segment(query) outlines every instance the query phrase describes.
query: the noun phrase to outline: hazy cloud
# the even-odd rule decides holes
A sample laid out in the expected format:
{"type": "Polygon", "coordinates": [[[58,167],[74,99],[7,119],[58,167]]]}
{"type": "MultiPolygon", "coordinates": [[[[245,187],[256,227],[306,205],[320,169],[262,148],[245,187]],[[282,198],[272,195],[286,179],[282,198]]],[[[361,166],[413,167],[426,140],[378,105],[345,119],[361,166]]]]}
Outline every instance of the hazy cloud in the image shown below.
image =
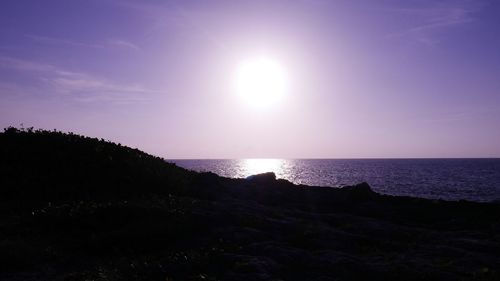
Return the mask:
{"type": "Polygon", "coordinates": [[[118,1],[113,3],[120,7],[133,10],[142,14],[153,21],[150,32],[157,32],[174,27],[179,29],[183,29],[191,34],[194,33],[221,49],[227,49],[227,47],[221,39],[217,38],[205,25],[203,18],[212,14],[205,11],[189,9],[184,6],[181,1],[177,2],[171,2],[165,3],[161,2],[155,3],[150,3],[142,1],[118,1]]]}
{"type": "Polygon", "coordinates": [[[93,48],[101,49],[106,47],[105,46],[100,44],[92,44],[66,39],[58,38],[43,36],[29,34],[25,34],[26,37],[38,42],[57,45],[66,45],[78,47],[93,48]]]}
{"type": "Polygon", "coordinates": [[[466,24],[473,22],[477,20],[476,15],[484,5],[479,1],[445,1],[443,2],[430,2],[426,5],[421,7],[384,9],[385,11],[398,14],[412,19],[416,23],[400,31],[387,35],[390,37],[408,37],[425,44],[433,45],[440,41],[437,33],[453,28],[457,28],[466,24]]]}
{"type": "Polygon", "coordinates": [[[114,46],[127,48],[135,50],[140,50],[140,48],[136,45],[130,42],[123,40],[115,39],[112,39],[108,40],[108,45],[114,46]]]}
{"type": "MultiPolygon", "coordinates": [[[[78,101],[98,101],[129,102],[146,101],[148,93],[159,93],[160,91],[151,90],[136,84],[121,84],[110,80],[86,73],[69,71],[63,68],[48,64],[8,57],[0,57],[0,67],[24,72],[30,77],[37,80],[50,91],[70,97],[78,101]]],[[[16,87],[15,91],[21,91],[20,87],[16,87]]],[[[11,91],[15,88],[9,87],[11,91]]]]}
{"type": "Polygon", "coordinates": [[[88,48],[99,49],[103,49],[116,47],[137,50],[141,50],[138,46],[128,41],[120,39],[110,39],[103,43],[98,44],[88,43],[73,40],[43,36],[29,34],[25,34],[26,37],[38,42],[47,44],[60,45],[64,45],[68,46],[88,48]]]}
{"type": "Polygon", "coordinates": [[[57,68],[52,65],[48,64],[42,64],[31,61],[19,59],[11,57],[0,56],[0,67],[9,68],[18,70],[23,71],[33,71],[48,72],[52,72],[57,70],[57,68]]]}

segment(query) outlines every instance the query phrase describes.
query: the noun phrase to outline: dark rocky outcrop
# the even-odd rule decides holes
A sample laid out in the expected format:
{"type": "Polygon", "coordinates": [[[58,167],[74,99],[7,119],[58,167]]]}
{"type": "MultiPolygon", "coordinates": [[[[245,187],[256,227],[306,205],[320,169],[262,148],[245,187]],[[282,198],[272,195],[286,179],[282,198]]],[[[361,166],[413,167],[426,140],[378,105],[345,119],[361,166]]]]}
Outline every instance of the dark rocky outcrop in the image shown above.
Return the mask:
{"type": "Polygon", "coordinates": [[[246,178],[247,181],[257,184],[262,185],[267,185],[274,184],[276,181],[276,177],[275,173],[271,172],[268,172],[260,174],[252,175],[246,178]]]}
{"type": "Polygon", "coordinates": [[[0,280],[402,280],[500,280],[500,204],[465,202],[453,202],[381,195],[374,192],[367,183],[341,188],[331,188],[296,185],[268,173],[241,179],[224,178],[212,173],[197,173],[183,169],[140,151],[102,140],[57,132],[9,129],[0,134],[0,280]]]}

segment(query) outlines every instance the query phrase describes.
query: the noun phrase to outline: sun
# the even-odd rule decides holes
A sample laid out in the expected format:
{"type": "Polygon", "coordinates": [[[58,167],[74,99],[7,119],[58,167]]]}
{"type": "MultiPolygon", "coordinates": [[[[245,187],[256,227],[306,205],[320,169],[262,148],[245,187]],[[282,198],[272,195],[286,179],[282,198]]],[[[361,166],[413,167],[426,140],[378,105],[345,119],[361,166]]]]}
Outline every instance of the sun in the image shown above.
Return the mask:
{"type": "Polygon", "coordinates": [[[240,63],[237,70],[236,83],[237,93],[249,104],[257,106],[268,106],[278,102],[285,96],[287,84],[285,70],[277,61],[267,58],[261,57],[259,58],[246,60],[240,63]]]}

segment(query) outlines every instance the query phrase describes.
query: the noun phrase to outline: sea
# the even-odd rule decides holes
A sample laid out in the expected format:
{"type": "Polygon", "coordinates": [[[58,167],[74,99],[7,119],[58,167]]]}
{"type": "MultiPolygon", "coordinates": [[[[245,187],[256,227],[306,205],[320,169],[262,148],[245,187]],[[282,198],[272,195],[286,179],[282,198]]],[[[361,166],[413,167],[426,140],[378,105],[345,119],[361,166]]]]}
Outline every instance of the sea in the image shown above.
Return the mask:
{"type": "Polygon", "coordinates": [[[266,172],[274,172],[278,178],[285,179],[297,184],[331,187],[338,187],[366,182],[378,193],[401,196],[408,196],[435,199],[441,199],[454,201],[461,200],[484,202],[493,201],[500,202],[500,159],[492,159],[485,159],[231,159],[209,160],[168,160],[179,166],[196,171],[209,171],[225,177],[240,178],[245,178],[251,175],[266,172]]]}

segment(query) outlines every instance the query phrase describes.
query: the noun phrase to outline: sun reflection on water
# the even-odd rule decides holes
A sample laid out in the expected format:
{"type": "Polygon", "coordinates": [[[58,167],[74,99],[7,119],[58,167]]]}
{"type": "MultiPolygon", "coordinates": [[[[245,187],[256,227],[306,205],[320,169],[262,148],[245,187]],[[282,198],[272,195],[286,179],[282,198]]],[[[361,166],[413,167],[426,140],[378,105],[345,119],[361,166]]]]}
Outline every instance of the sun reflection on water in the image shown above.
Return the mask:
{"type": "Polygon", "coordinates": [[[284,164],[285,164],[283,159],[241,159],[240,162],[240,166],[242,170],[243,177],[249,177],[247,176],[268,172],[274,172],[278,176],[283,174],[284,164]]]}

